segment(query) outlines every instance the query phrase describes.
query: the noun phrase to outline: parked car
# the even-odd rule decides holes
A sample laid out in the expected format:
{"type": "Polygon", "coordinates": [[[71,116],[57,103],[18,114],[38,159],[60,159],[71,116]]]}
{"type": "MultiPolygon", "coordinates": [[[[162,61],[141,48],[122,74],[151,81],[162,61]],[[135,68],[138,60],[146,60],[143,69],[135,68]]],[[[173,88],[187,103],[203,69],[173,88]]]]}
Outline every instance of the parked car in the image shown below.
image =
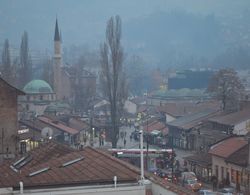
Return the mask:
{"type": "MultiPolygon", "coordinates": [[[[164,179],[170,182],[172,182],[172,170],[168,169],[169,170],[160,169],[159,168],[157,173],[158,175],[159,176],[164,179]]],[[[173,182],[176,183],[177,183],[177,178],[175,174],[173,172],[173,182]]]]}
{"type": "Polygon", "coordinates": [[[197,178],[194,172],[182,172],[181,175],[181,180],[186,180],[190,179],[198,181],[197,180],[197,178]]]}
{"type": "Polygon", "coordinates": [[[220,195],[231,195],[235,194],[235,189],[231,187],[227,187],[229,188],[225,188],[219,189],[217,194],[220,195]]]}
{"type": "Polygon", "coordinates": [[[184,188],[185,186],[188,190],[189,189],[194,192],[197,192],[201,189],[202,185],[201,183],[197,182],[197,180],[193,179],[186,179],[188,180],[184,180],[184,188]]]}
{"type": "Polygon", "coordinates": [[[200,190],[199,190],[198,194],[201,195],[217,195],[217,193],[207,189],[202,189],[200,190]]]}

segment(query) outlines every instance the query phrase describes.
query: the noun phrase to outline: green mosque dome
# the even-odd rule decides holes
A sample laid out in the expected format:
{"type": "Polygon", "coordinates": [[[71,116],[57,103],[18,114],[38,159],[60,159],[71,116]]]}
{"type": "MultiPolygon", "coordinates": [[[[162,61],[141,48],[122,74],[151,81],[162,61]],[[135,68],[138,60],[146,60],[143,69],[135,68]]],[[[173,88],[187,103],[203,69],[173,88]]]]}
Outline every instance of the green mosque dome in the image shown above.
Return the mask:
{"type": "Polygon", "coordinates": [[[46,81],[42,80],[33,80],[28,83],[27,83],[23,89],[24,92],[29,94],[34,93],[53,93],[53,91],[51,87],[46,81]]]}

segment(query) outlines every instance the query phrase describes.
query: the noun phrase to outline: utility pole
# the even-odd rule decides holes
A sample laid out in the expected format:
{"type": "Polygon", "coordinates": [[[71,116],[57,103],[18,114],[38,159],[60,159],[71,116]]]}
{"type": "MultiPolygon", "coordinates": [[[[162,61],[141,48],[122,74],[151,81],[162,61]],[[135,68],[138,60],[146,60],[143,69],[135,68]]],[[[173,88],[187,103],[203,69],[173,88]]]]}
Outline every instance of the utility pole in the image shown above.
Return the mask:
{"type": "Polygon", "coordinates": [[[147,129],[147,133],[146,148],[146,170],[148,171],[149,170],[148,163],[148,159],[149,145],[149,139],[148,124],[148,106],[147,102],[148,98],[148,93],[147,91],[146,98],[146,110],[147,108],[146,112],[147,116],[146,121],[147,129]]]}
{"type": "MultiPolygon", "coordinates": [[[[146,120],[147,129],[147,133],[146,148],[146,166],[147,172],[149,170],[148,163],[148,159],[149,145],[149,139],[148,124],[148,118],[146,119],[147,121],[146,120]]],[[[147,118],[148,116],[148,107],[147,109],[147,118]]]]}

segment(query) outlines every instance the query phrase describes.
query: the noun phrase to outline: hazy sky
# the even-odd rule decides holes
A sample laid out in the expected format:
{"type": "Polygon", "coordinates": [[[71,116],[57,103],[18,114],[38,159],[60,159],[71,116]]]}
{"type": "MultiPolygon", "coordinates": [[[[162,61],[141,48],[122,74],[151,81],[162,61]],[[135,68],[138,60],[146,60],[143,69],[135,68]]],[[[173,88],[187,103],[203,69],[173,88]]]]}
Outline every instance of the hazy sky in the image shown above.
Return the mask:
{"type": "Polygon", "coordinates": [[[232,15],[238,10],[242,10],[250,5],[250,0],[20,0],[0,0],[0,44],[2,44],[5,38],[9,38],[10,42],[15,45],[19,45],[21,34],[25,29],[29,34],[31,47],[50,47],[53,36],[54,26],[56,15],[58,18],[60,27],[62,32],[64,45],[89,43],[90,45],[97,44],[104,37],[106,22],[110,16],[118,14],[121,16],[124,24],[136,18],[144,17],[154,12],[161,11],[165,11],[177,9],[184,10],[191,12],[198,12],[203,14],[214,13],[217,15],[232,15]]]}

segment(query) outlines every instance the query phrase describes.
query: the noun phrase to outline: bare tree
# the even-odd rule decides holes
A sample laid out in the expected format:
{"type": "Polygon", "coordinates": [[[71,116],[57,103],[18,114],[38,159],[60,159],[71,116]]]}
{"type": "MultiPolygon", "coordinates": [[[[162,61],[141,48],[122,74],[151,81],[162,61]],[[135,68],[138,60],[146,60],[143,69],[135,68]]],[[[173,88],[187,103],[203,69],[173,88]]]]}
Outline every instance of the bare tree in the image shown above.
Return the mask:
{"type": "Polygon", "coordinates": [[[237,75],[237,73],[232,69],[221,69],[220,71],[215,74],[212,78],[208,87],[208,92],[211,92],[215,94],[218,99],[222,101],[222,109],[225,111],[234,111],[238,109],[239,109],[239,101],[242,97],[244,94],[244,87],[237,75]]]}
{"type": "Polygon", "coordinates": [[[108,99],[110,103],[111,123],[111,133],[112,147],[115,148],[117,147],[117,144],[119,132],[119,127],[120,115],[122,111],[123,105],[126,98],[126,92],[127,88],[122,64],[123,64],[123,50],[121,44],[121,20],[119,16],[114,17],[110,18],[107,23],[106,34],[106,41],[102,44],[100,49],[101,59],[101,76],[102,80],[101,82],[103,86],[103,93],[108,99]]]}

